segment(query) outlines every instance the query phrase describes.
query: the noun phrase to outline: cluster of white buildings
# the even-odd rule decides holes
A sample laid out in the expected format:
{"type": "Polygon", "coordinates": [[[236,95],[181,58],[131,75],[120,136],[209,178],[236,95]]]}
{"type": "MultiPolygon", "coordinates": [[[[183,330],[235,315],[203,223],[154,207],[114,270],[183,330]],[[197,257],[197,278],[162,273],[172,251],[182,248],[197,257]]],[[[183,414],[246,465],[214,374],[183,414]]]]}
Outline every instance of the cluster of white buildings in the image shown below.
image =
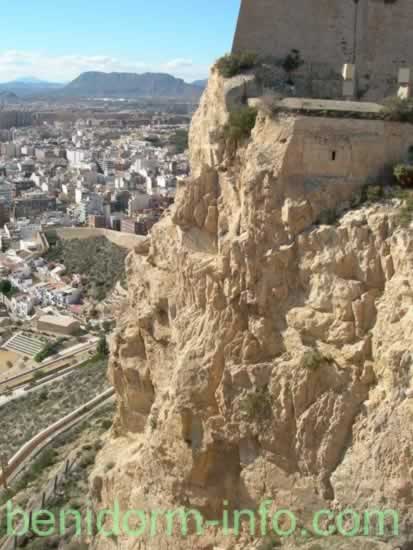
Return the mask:
{"type": "Polygon", "coordinates": [[[127,218],[137,222],[136,227],[144,227],[145,223],[139,224],[142,219],[156,218],[173,200],[178,180],[188,175],[189,167],[186,152],[177,153],[172,140],[176,132],[185,132],[188,124],[170,123],[165,120],[159,123],[154,117],[152,123],[132,128],[111,126],[108,122],[80,119],[75,122],[45,123],[41,126],[12,129],[0,137],[0,228],[10,220],[14,222],[20,218],[28,218],[33,222],[40,223],[42,215],[54,210],[57,224],[73,226],[86,224],[115,229],[120,229],[119,219],[127,218]]]}
{"type": "Polygon", "coordinates": [[[70,284],[65,276],[65,267],[61,264],[50,267],[43,258],[23,257],[14,250],[10,250],[0,254],[0,275],[2,279],[8,279],[12,285],[13,291],[7,296],[2,295],[2,300],[12,316],[24,319],[30,317],[35,311],[36,307],[54,306],[60,310],[68,309],[71,305],[80,303],[82,291],[78,285],[79,279],[74,277],[70,284]]]}

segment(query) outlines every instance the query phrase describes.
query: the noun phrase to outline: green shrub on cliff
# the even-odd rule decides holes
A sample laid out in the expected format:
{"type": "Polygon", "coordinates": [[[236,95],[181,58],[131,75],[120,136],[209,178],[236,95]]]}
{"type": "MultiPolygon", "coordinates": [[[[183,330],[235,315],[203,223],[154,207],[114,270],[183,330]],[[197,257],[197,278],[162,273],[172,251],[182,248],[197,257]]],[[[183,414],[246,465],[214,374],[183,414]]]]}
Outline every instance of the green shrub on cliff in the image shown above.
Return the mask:
{"type": "Polygon", "coordinates": [[[403,201],[398,218],[398,223],[403,227],[409,227],[413,220],[413,193],[405,190],[398,193],[398,198],[403,201]]]}
{"type": "Polygon", "coordinates": [[[252,52],[243,52],[241,53],[227,54],[217,60],[216,65],[215,65],[219,72],[224,78],[231,78],[255,67],[258,61],[258,56],[252,52]]]}
{"type": "Polygon", "coordinates": [[[403,99],[397,97],[393,97],[385,100],[382,113],[384,119],[399,122],[404,122],[413,123],[413,98],[403,99]]]}
{"type": "Polygon", "coordinates": [[[413,165],[405,164],[397,164],[394,169],[394,175],[396,179],[400,185],[407,186],[413,186],[413,165]]]}
{"type": "Polygon", "coordinates": [[[302,367],[306,369],[314,371],[320,368],[324,364],[334,364],[334,361],[332,357],[328,355],[323,355],[319,350],[316,349],[305,352],[302,358],[302,367]]]}
{"type": "Polygon", "coordinates": [[[271,396],[267,385],[260,388],[256,389],[254,393],[249,394],[243,401],[241,405],[244,413],[251,419],[260,419],[262,420],[270,418],[272,413],[272,407],[271,396]]]}
{"type": "Polygon", "coordinates": [[[236,147],[244,140],[249,138],[256,122],[257,114],[257,110],[251,107],[245,106],[231,112],[227,123],[224,129],[224,134],[226,139],[229,144],[236,147]]]}
{"type": "Polygon", "coordinates": [[[363,188],[362,200],[366,202],[376,202],[382,200],[384,196],[384,189],[382,185],[368,185],[363,188]]]}

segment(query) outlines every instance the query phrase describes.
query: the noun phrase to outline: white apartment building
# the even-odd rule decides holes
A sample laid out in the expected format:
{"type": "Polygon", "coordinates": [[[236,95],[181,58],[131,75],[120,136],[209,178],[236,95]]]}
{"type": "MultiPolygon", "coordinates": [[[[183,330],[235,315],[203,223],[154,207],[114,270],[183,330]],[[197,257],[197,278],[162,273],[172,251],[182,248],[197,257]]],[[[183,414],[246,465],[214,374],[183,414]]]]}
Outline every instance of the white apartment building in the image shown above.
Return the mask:
{"type": "Polygon", "coordinates": [[[78,166],[82,165],[83,162],[88,160],[90,155],[88,151],[78,148],[80,149],[67,149],[66,152],[67,159],[69,163],[73,166],[78,166]]]}
{"type": "Polygon", "coordinates": [[[3,296],[3,302],[11,313],[20,318],[26,318],[33,313],[34,309],[34,301],[32,297],[27,294],[20,293],[15,295],[10,298],[3,296]]]}
{"type": "Polygon", "coordinates": [[[28,291],[34,303],[43,306],[53,306],[66,307],[66,306],[79,303],[82,295],[82,290],[68,285],[60,287],[56,287],[48,283],[40,283],[32,287],[29,291],[28,291]]]}
{"type": "Polygon", "coordinates": [[[133,171],[134,171],[141,174],[141,175],[146,176],[148,172],[155,171],[158,167],[158,162],[156,159],[152,159],[146,158],[140,157],[142,158],[138,158],[132,166],[133,171]]]}

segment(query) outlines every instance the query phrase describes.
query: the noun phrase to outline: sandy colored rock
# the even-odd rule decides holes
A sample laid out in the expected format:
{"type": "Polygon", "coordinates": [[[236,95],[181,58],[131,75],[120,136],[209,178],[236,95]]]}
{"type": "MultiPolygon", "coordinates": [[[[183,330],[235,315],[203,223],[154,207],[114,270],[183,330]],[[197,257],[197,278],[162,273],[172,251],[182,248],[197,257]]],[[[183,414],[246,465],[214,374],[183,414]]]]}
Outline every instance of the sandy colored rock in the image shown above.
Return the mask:
{"type": "MultiPolygon", "coordinates": [[[[300,164],[301,122],[294,117],[259,116],[251,138],[230,157],[221,132],[228,115],[225,99],[226,82],[213,75],[191,129],[192,178],[178,188],[173,215],[164,218],[152,229],[149,250],[131,252],[127,260],[129,309],[119,321],[111,346],[110,376],[118,394],[118,409],[110,442],[101,452],[91,483],[96,508],[109,507],[118,497],[122,508],[196,508],[208,519],[221,518],[225,499],[234,509],[257,508],[262,500],[272,499],[274,509],[287,508],[297,513],[301,525],[310,526],[314,511],[327,508],[363,510],[365,506],[393,508],[400,511],[402,536],[412,511],[413,365],[410,348],[413,335],[413,251],[410,231],[397,225],[398,206],[391,201],[347,211],[332,225],[319,225],[319,213],[350,200],[360,187],[357,178],[348,183],[344,177],[331,186],[323,180],[308,182],[300,164]],[[103,471],[109,457],[116,465],[110,472],[103,471]]],[[[219,529],[209,528],[202,537],[176,535],[171,543],[163,531],[153,538],[107,540],[102,537],[94,540],[94,548],[159,549],[259,548],[263,541],[244,533],[237,540],[225,537],[219,529]]],[[[334,548],[391,549],[393,542],[360,539],[358,547],[341,538],[334,548]]],[[[285,548],[331,548],[329,540],[301,543],[286,539],[285,548]]]]}

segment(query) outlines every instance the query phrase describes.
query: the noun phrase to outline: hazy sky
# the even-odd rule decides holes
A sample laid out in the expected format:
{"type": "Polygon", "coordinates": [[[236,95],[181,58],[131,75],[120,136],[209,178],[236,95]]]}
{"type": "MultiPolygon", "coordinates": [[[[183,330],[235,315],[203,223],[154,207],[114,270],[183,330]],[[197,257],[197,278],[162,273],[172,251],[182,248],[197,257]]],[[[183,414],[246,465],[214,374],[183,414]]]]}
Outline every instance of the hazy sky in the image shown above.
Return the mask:
{"type": "Polygon", "coordinates": [[[230,49],[236,22],[240,0],[26,0],[14,1],[2,0],[0,12],[0,82],[24,76],[29,76],[56,81],[67,81],[88,70],[145,72],[150,71],[164,71],[189,80],[206,77],[210,64],[218,57],[230,49]]]}

